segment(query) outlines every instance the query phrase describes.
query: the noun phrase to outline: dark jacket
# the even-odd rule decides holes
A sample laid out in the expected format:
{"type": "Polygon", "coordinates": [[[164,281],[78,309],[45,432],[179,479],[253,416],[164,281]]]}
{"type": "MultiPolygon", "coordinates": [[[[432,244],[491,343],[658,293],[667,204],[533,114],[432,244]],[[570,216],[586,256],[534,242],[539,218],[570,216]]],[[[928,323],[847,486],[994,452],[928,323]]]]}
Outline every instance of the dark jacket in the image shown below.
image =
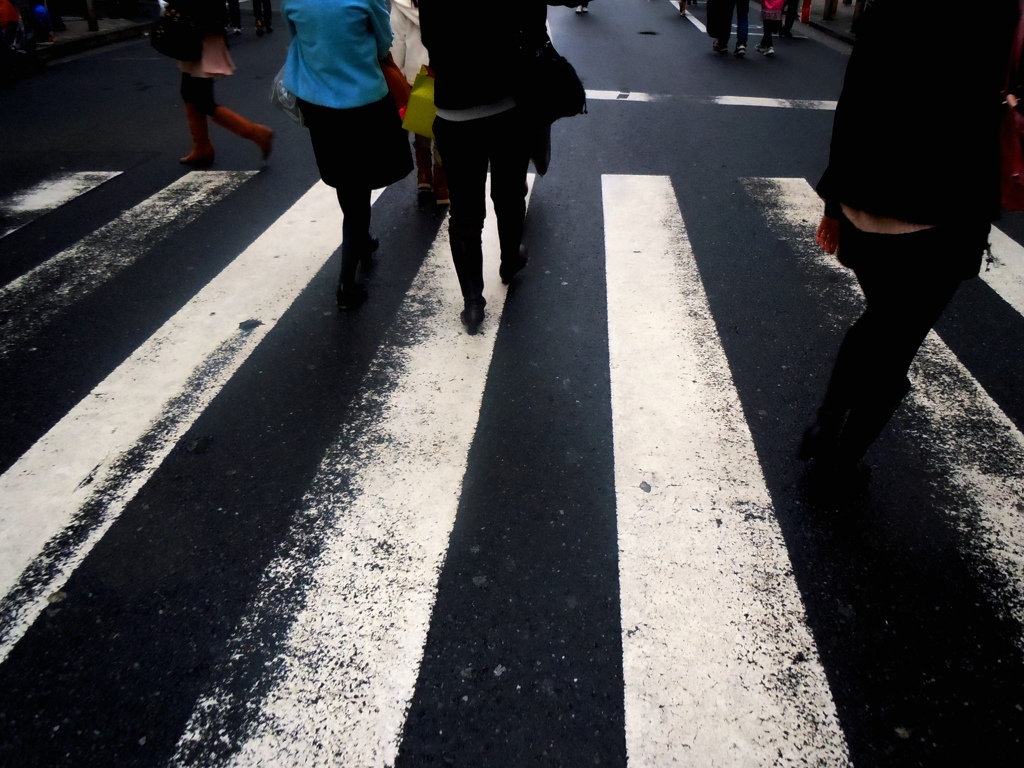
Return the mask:
{"type": "Polygon", "coordinates": [[[961,221],[992,221],[999,216],[999,162],[998,131],[1005,74],[1018,13],[1018,0],[986,0],[972,4],[967,27],[954,34],[964,6],[951,0],[933,0],[925,5],[915,0],[873,0],[862,15],[834,120],[829,164],[816,189],[826,202],[826,212],[837,219],[840,203],[881,216],[930,225],[961,221]]]}
{"type": "Polygon", "coordinates": [[[171,5],[192,18],[196,25],[201,35],[224,33],[228,18],[225,3],[221,0],[171,0],[171,5]]]}
{"type": "Polygon", "coordinates": [[[429,54],[431,67],[435,73],[435,104],[442,109],[463,109],[500,102],[514,94],[518,53],[522,43],[545,39],[546,4],[559,5],[564,3],[539,0],[514,0],[507,2],[492,0],[419,0],[421,38],[429,54]]]}

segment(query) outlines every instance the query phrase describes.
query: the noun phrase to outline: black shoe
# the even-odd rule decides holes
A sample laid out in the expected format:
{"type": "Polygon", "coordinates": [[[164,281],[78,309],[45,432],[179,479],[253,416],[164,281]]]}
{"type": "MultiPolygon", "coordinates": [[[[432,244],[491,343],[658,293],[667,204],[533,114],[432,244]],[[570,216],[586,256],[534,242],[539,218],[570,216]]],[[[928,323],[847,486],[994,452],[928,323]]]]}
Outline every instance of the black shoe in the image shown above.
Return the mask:
{"type": "Polygon", "coordinates": [[[786,39],[791,39],[794,37],[792,32],[784,29],[779,32],[779,36],[786,39]]]}
{"type": "Polygon", "coordinates": [[[482,300],[466,300],[465,306],[464,310],[460,313],[460,318],[465,327],[469,335],[475,335],[484,319],[484,304],[482,300]]]}
{"type": "Polygon", "coordinates": [[[527,249],[521,245],[516,258],[502,259],[499,269],[499,275],[503,284],[508,285],[514,276],[526,266],[528,262],[528,258],[527,249]]]}
{"type": "Polygon", "coordinates": [[[342,311],[354,310],[361,306],[368,299],[368,293],[363,285],[354,284],[346,285],[339,284],[336,295],[337,299],[338,309],[342,311]]]}

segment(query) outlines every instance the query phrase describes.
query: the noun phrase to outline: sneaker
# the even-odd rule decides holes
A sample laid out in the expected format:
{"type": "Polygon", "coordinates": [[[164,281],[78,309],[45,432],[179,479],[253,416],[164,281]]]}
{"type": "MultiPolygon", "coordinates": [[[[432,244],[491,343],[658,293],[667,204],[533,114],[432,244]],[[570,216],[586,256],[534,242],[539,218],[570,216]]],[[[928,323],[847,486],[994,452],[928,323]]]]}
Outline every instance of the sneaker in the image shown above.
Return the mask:
{"type": "Polygon", "coordinates": [[[581,14],[585,12],[585,10],[583,6],[576,6],[574,10],[576,14],[581,14]]]}
{"type": "Polygon", "coordinates": [[[769,46],[757,45],[756,50],[766,57],[774,56],[775,52],[773,46],[769,46]]]}
{"type": "Polygon", "coordinates": [[[742,44],[736,44],[734,51],[734,56],[738,58],[744,58],[746,50],[746,46],[742,44]]]}
{"type": "Polygon", "coordinates": [[[716,40],[713,43],[712,47],[715,52],[723,54],[728,53],[728,46],[716,40]]]}
{"type": "Polygon", "coordinates": [[[229,34],[232,35],[241,35],[242,31],[240,27],[230,27],[229,30],[229,34]]]}

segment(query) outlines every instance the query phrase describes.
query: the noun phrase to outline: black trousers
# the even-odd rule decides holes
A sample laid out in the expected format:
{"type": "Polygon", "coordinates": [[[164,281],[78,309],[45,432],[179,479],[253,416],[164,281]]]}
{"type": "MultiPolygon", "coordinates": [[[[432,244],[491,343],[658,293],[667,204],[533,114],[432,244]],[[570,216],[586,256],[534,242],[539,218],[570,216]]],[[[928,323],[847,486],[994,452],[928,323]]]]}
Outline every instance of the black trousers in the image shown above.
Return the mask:
{"type": "Polygon", "coordinates": [[[529,160],[527,140],[528,133],[517,108],[493,116],[469,121],[450,121],[439,117],[434,122],[434,132],[439,152],[443,159],[450,193],[449,232],[453,259],[464,298],[474,300],[482,298],[483,285],[481,235],[486,212],[485,199],[488,168],[491,176],[491,196],[496,214],[502,260],[517,259],[522,240],[526,207],[526,178],[529,160]]]}
{"type": "Polygon", "coordinates": [[[271,21],[272,13],[270,0],[253,0],[253,5],[254,17],[257,28],[261,27],[269,30],[272,26],[271,21]]]}
{"type": "Polygon", "coordinates": [[[990,227],[987,222],[941,226],[904,235],[884,235],[861,232],[844,218],[840,225],[840,260],[853,270],[863,290],[866,304],[863,314],[848,331],[840,347],[819,416],[819,423],[843,424],[838,444],[843,458],[855,461],[867,450],[898,407],[909,387],[907,375],[915,354],[964,279],[977,275],[990,227]]]}

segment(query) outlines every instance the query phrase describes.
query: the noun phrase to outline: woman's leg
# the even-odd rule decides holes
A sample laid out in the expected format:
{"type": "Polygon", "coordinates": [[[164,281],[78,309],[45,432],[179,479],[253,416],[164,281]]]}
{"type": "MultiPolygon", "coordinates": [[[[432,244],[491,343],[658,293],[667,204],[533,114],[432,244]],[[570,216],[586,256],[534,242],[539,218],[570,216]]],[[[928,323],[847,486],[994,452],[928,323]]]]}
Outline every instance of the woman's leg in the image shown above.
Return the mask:
{"type": "Polygon", "coordinates": [[[336,190],[338,200],[343,213],[341,269],[337,291],[338,309],[355,309],[367,299],[367,293],[364,287],[356,283],[356,273],[359,263],[370,256],[374,248],[373,241],[369,233],[371,214],[371,189],[339,186],[336,190]]]}
{"type": "Polygon", "coordinates": [[[502,283],[508,283],[514,275],[526,265],[527,259],[522,243],[526,210],[526,184],[529,161],[529,152],[526,142],[527,131],[517,110],[512,110],[489,119],[491,123],[488,132],[490,139],[491,195],[497,220],[500,250],[502,283]]]}
{"type": "Polygon", "coordinates": [[[197,168],[206,168],[213,164],[215,156],[214,148],[209,138],[208,116],[217,109],[213,97],[213,81],[209,78],[195,78],[183,72],[181,80],[180,94],[184,102],[192,145],[190,153],[181,158],[179,162],[197,168]]]}
{"type": "Polygon", "coordinates": [[[444,162],[450,197],[449,222],[449,237],[452,256],[464,301],[464,309],[460,316],[470,334],[475,334],[484,317],[485,300],[483,296],[482,251],[481,237],[485,213],[485,192],[488,163],[488,147],[486,125],[487,120],[453,122],[438,118],[434,124],[435,137],[444,162]]]}

